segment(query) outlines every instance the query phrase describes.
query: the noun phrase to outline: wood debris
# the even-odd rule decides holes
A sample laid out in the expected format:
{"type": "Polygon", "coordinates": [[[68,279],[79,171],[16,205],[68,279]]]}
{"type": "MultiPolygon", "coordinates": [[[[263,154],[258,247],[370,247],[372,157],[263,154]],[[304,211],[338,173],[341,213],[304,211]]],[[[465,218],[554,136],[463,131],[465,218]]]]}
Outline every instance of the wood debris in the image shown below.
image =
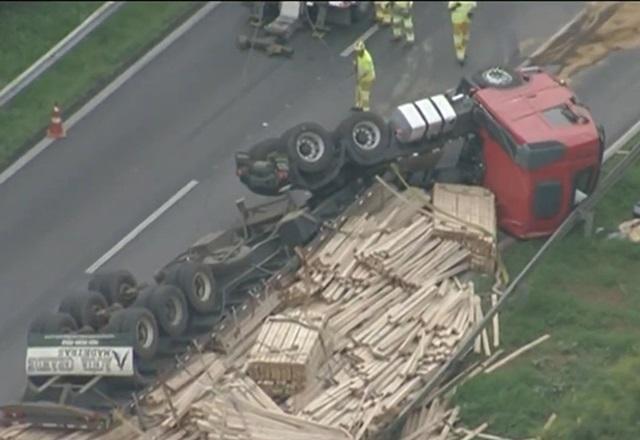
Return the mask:
{"type": "MultiPolygon", "coordinates": [[[[473,264],[473,252],[461,241],[438,236],[432,211],[423,208],[426,194],[412,189],[400,194],[375,184],[362,201],[336,222],[337,232],[331,234],[318,246],[298,251],[303,266],[289,283],[280,282],[277,293],[260,299],[267,309],[246,311],[247,319],[237,319],[240,330],[224,323],[222,353],[194,353],[173,376],[140,400],[146,414],[157,422],[142,438],[175,439],[197,438],[242,440],[351,439],[370,438],[388,425],[409,404],[417,398],[420,390],[440,366],[448,360],[460,342],[483,317],[482,303],[472,284],[457,278],[473,264]]],[[[428,423],[425,432],[435,432],[444,440],[457,417],[458,409],[449,410],[432,398],[413,425],[428,423]]],[[[477,339],[479,351],[492,356],[490,332],[489,328],[477,339]]],[[[122,424],[118,439],[137,438],[136,428],[122,424]]]]}
{"type": "Polygon", "coordinates": [[[504,365],[518,356],[529,350],[550,338],[550,334],[546,334],[541,337],[522,347],[489,367],[485,371],[485,373],[490,373],[495,370],[504,365]]]}

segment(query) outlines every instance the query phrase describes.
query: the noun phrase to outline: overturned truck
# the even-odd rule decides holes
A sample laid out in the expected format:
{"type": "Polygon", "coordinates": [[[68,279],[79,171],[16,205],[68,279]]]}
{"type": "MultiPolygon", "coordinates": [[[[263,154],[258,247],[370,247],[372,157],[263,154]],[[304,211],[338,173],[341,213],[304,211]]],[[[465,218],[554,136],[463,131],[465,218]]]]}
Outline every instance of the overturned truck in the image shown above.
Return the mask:
{"type": "Polygon", "coordinates": [[[139,284],[128,271],[95,274],[84,291],[71,293],[54,312],[41,316],[30,327],[26,365],[29,382],[22,402],[0,408],[0,421],[13,427],[16,439],[33,426],[117,432],[117,438],[134,438],[145,430],[160,438],[178,438],[204,432],[213,439],[239,431],[254,438],[274,438],[296,425],[299,438],[358,438],[380,434],[394,415],[415,399],[421,386],[483,313],[472,285],[456,277],[470,268],[491,272],[496,256],[497,225],[520,238],[549,234],[569,212],[580,192],[588,193],[596,186],[605,136],[568,87],[538,68],[513,71],[496,67],[464,80],[456,90],[399,106],[388,121],[370,112],[352,115],[332,133],[312,123],[296,126],[278,138],[265,141],[237,157],[237,174],[250,189],[263,194],[282,194],[267,203],[253,208],[237,203],[242,221],[238,227],[204,237],[157,272],[153,284],[139,284]],[[298,198],[291,188],[308,190],[306,197],[298,198]],[[407,188],[406,179],[422,189],[407,188]],[[259,420],[271,427],[261,431],[259,420]]]}

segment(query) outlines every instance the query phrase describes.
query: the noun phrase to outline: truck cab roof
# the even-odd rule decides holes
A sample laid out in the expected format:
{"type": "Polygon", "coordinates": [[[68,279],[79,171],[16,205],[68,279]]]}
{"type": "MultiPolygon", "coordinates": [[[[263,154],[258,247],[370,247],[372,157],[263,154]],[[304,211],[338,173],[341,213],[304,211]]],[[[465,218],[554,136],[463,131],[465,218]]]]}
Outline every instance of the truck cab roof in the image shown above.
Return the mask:
{"type": "Polygon", "coordinates": [[[588,111],[579,104],[572,91],[563,83],[541,69],[531,72],[512,72],[517,76],[511,86],[478,88],[473,98],[495,119],[499,126],[508,132],[517,146],[543,144],[552,140],[568,148],[579,147],[598,138],[597,128],[588,111]]]}

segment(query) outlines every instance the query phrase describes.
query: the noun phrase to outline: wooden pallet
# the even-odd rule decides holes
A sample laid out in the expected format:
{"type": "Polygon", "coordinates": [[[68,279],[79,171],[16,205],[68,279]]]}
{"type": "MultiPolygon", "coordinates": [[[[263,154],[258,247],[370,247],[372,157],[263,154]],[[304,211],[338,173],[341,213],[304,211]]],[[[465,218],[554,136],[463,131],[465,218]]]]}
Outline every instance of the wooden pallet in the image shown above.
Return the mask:
{"type": "Polygon", "coordinates": [[[273,396],[288,396],[303,390],[325,358],[323,347],[323,334],[322,317],[312,313],[302,313],[298,311],[292,313],[270,316],[262,326],[256,342],[250,352],[247,367],[248,375],[273,396]]]}
{"type": "Polygon", "coordinates": [[[493,273],[497,254],[497,225],[495,203],[495,196],[487,189],[482,187],[451,184],[443,184],[437,183],[434,187],[433,193],[434,219],[434,234],[439,237],[460,242],[471,252],[471,266],[476,269],[493,273]]]}

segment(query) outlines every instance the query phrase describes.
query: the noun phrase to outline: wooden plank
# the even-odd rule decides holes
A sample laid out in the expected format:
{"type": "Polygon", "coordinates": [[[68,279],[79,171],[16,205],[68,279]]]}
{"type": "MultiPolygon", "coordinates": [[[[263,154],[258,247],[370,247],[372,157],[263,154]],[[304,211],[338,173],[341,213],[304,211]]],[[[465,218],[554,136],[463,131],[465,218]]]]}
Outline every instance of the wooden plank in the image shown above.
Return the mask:
{"type": "Polygon", "coordinates": [[[494,371],[520,355],[531,349],[550,338],[550,334],[546,334],[541,337],[524,346],[502,359],[485,370],[485,373],[490,373],[494,371]]]}
{"type": "MultiPolygon", "coordinates": [[[[499,319],[499,313],[496,313],[492,319],[493,339],[493,344],[494,348],[498,348],[500,344],[500,340],[499,319]]],[[[491,298],[492,309],[496,306],[497,302],[497,295],[492,293],[491,298]]]]}

